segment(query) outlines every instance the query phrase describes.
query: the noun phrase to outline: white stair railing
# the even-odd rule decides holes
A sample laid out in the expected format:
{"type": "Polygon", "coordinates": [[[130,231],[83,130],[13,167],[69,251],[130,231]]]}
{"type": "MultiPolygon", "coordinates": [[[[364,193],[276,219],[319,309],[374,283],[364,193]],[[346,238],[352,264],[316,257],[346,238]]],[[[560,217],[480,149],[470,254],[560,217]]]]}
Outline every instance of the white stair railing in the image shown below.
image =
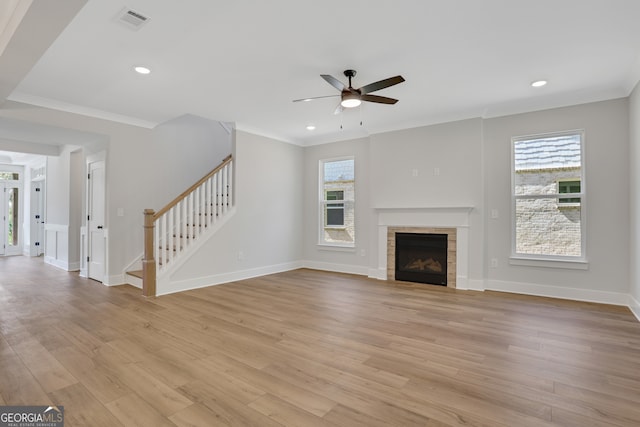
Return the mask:
{"type": "Polygon", "coordinates": [[[164,272],[178,257],[213,225],[225,215],[233,205],[233,160],[230,154],[221,164],[167,205],[156,213],[151,209],[145,209],[145,253],[143,259],[143,295],[148,296],[156,296],[156,277],[164,272]]]}

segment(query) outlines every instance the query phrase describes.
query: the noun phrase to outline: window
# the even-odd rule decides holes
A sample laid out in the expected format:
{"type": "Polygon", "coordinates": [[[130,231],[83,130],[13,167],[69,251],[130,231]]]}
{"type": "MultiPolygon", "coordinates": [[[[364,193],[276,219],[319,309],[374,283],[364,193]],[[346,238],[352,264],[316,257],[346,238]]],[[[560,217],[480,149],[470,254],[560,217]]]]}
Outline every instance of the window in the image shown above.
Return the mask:
{"type": "Polygon", "coordinates": [[[342,158],[341,159],[325,160],[320,161],[320,216],[319,245],[354,247],[355,243],[355,205],[354,201],[355,187],[354,158],[342,158]]]}
{"type": "Polygon", "coordinates": [[[512,139],[512,179],[513,219],[512,257],[548,260],[585,261],[585,241],[584,234],[585,212],[584,208],[585,192],[584,183],[583,132],[569,132],[531,137],[520,137],[512,139]]]}

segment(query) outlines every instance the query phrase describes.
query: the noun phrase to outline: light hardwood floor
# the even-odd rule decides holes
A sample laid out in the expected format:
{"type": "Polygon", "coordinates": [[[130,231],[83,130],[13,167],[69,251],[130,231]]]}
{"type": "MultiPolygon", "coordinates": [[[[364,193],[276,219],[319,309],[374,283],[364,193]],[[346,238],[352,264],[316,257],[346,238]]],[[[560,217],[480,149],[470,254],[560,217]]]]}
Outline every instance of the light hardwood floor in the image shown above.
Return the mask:
{"type": "Polygon", "coordinates": [[[458,291],[435,286],[378,281],[350,275],[300,270],[147,300],[133,286],[108,287],[43,264],[41,259],[0,258],[0,405],[64,405],[67,426],[250,426],[536,426],[640,426],[640,324],[626,308],[490,292],[480,293],[458,291]]]}

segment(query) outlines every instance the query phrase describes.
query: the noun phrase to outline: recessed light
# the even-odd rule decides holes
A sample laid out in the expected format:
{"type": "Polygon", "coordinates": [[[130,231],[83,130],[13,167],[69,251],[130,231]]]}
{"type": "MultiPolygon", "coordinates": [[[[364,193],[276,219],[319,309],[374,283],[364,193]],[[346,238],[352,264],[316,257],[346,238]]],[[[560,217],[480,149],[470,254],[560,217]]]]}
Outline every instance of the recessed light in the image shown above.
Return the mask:
{"type": "Polygon", "coordinates": [[[306,129],[310,131],[317,129],[315,128],[317,127],[311,124],[309,125],[308,126],[307,124],[306,129]]]}
{"type": "Polygon", "coordinates": [[[545,86],[548,82],[545,80],[538,80],[531,83],[532,88],[533,87],[537,87],[536,88],[545,86]]]}
{"type": "Polygon", "coordinates": [[[137,66],[133,68],[137,73],[142,74],[150,74],[151,70],[149,68],[141,66],[137,66]]]}

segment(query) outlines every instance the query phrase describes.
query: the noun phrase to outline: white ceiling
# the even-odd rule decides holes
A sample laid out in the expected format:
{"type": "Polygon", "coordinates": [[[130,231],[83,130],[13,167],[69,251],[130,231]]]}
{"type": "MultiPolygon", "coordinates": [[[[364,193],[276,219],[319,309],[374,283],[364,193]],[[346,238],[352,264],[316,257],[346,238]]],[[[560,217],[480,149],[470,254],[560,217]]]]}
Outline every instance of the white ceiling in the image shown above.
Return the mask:
{"type": "Polygon", "coordinates": [[[44,162],[45,156],[37,155],[33,154],[21,153],[9,151],[0,151],[0,164],[26,165],[31,164],[38,162],[44,162]]]}
{"type": "Polygon", "coordinates": [[[89,0],[7,99],[21,101],[151,126],[187,114],[236,123],[238,128],[303,145],[349,138],[380,132],[466,118],[494,116],[627,96],[640,77],[640,0],[448,0],[350,0],[273,0],[269,1],[153,0],[89,0]],[[366,103],[341,115],[332,115],[339,98],[293,103],[292,99],[339,94],[318,75],[328,73],[346,82],[341,72],[349,67],[357,70],[354,88],[401,73],[407,82],[375,93],[400,99],[394,106],[366,103]],[[151,17],[148,23],[135,32],[114,19],[125,6],[151,17]],[[137,64],[153,69],[149,76],[137,75],[132,69],[137,64]],[[548,86],[535,90],[529,83],[540,78],[549,80],[548,86]],[[304,126],[312,123],[318,128],[310,133],[304,126]]]}

